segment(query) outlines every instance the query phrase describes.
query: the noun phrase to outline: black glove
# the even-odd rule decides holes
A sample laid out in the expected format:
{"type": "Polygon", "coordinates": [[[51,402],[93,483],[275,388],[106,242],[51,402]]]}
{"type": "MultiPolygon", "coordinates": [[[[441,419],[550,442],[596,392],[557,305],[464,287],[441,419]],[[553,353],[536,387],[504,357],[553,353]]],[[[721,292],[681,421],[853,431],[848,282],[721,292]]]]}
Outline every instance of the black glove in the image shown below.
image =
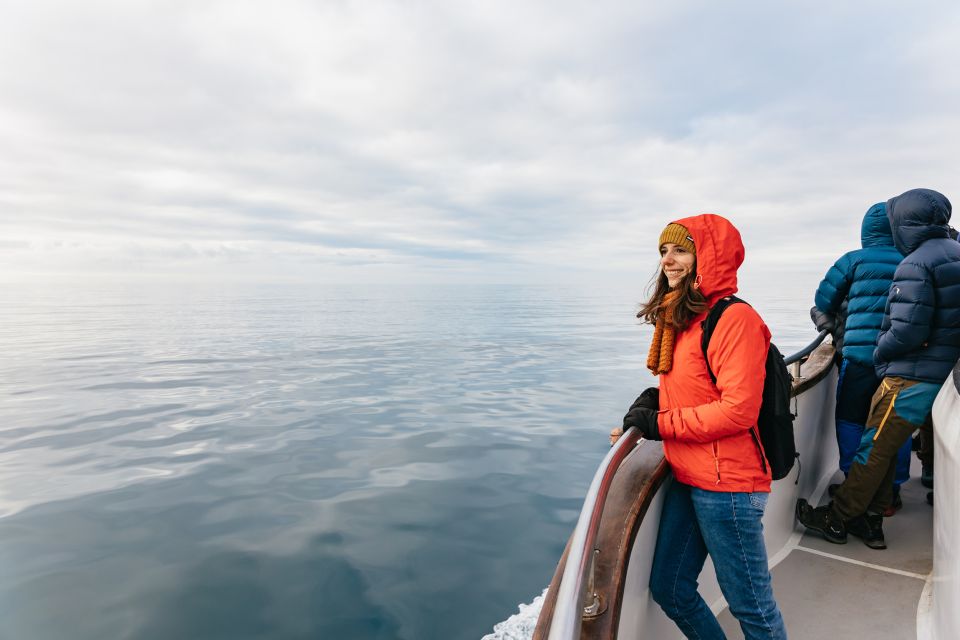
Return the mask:
{"type": "Polygon", "coordinates": [[[819,331],[827,330],[832,336],[837,332],[837,318],[836,314],[827,313],[820,310],[817,306],[813,306],[810,311],[811,319],[815,325],[816,329],[819,331]]]}
{"type": "Polygon", "coordinates": [[[659,408],[659,389],[656,387],[651,387],[644,390],[633,403],[628,411],[641,407],[652,409],[656,412],[659,408]]]}
{"type": "Polygon", "coordinates": [[[623,427],[624,431],[631,427],[636,427],[641,433],[644,438],[648,440],[661,440],[658,424],[658,414],[657,410],[639,406],[630,410],[623,419],[623,427]]]}

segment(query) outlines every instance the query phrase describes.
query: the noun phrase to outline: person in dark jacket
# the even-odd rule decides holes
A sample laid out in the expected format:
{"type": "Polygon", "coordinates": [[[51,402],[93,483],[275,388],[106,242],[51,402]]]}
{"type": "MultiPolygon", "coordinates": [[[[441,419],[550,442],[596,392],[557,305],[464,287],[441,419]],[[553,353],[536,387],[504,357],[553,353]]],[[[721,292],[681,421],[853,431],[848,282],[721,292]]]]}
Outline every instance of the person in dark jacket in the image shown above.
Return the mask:
{"type": "MultiPolygon", "coordinates": [[[[840,469],[846,476],[855,457],[865,464],[873,443],[872,438],[863,436],[872,396],[881,383],[873,367],[873,352],[884,315],[885,303],[895,271],[903,257],[894,245],[885,203],[876,203],[865,213],[861,229],[862,248],[843,254],[828,271],[817,289],[811,315],[818,329],[831,329],[840,336],[833,341],[843,357],[840,361],[835,416],[840,469]]],[[[898,451],[893,503],[883,515],[892,515],[902,504],[899,494],[900,485],[909,479],[911,445],[909,441],[898,451]]]]}
{"type": "Polygon", "coordinates": [[[925,421],[940,388],[960,356],[960,245],[949,237],[950,202],[944,195],[928,189],[914,189],[887,201],[887,209],[895,245],[905,257],[896,270],[886,304],[884,318],[873,355],[875,370],[883,381],[873,397],[865,433],[871,434],[873,445],[866,463],[853,462],[848,478],[838,487],[830,504],[814,509],[802,499],[797,502],[797,519],[809,529],[819,531],[829,542],[844,543],[848,532],[861,538],[870,548],[885,549],[881,512],[893,501],[891,487],[895,469],[896,452],[925,421]]]}

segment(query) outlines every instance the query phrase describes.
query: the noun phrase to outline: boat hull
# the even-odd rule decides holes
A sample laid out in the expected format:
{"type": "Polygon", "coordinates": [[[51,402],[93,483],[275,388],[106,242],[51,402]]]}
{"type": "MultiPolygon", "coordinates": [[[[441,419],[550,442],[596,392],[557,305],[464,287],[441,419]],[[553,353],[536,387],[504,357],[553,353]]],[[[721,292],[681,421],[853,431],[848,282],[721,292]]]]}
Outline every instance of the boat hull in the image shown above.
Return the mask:
{"type": "Polygon", "coordinates": [[[953,638],[960,628],[960,550],[960,490],[960,404],[960,364],[959,362],[938,395],[934,404],[933,415],[935,442],[934,464],[935,474],[933,602],[930,615],[931,621],[930,638],[953,638]]]}

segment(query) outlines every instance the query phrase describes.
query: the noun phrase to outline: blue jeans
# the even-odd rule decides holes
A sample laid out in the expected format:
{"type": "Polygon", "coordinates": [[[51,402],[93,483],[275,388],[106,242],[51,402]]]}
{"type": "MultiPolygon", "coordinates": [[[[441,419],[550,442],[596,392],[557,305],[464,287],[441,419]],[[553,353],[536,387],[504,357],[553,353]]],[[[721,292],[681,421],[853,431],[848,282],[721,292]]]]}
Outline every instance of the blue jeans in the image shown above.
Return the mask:
{"type": "Polygon", "coordinates": [[[719,585],[733,615],[739,621],[746,640],[786,639],[787,635],[781,614],[773,595],[761,520],[769,493],[713,492],[682,484],[674,480],[670,485],[665,498],[651,574],[650,586],[652,597],[678,626],[687,638],[705,640],[722,639],[726,637],[712,612],[698,592],[698,578],[708,554],[713,560],[719,585]]]}

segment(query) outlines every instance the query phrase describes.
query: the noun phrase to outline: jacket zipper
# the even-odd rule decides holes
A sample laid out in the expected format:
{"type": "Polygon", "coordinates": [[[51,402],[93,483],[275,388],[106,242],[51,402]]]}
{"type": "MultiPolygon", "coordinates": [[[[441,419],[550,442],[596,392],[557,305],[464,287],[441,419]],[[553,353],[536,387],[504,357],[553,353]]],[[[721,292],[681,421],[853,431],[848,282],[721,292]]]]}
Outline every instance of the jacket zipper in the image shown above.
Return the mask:
{"type": "Polygon", "coordinates": [[[712,447],[714,456],[717,479],[716,484],[719,485],[721,481],[719,466],[719,443],[715,440],[712,447]]]}
{"type": "Polygon", "coordinates": [[[759,434],[759,427],[753,427],[750,431],[751,436],[757,449],[758,454],[761,462],[761,468],[764,473],[768,473],[768,461],[762,446],[759,434]]]}

